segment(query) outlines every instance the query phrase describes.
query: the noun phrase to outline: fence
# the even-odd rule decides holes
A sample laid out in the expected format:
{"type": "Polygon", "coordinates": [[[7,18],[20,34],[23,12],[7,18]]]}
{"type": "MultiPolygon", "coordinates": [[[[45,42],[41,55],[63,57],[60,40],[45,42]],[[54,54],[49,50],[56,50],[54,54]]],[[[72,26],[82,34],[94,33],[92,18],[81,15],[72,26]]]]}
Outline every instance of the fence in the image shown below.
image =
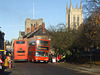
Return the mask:
{"type": "Polygon", "coordinates": [[[100,65],[100,50],[96,50],[98,51],[88,52],[73,52],[73,54],[71,55],[67,55],[66,58],[67,63],[68,62],[72,62],[82,64],[88,63],[86,64],[92,63],[93,64],[100,65]]]}

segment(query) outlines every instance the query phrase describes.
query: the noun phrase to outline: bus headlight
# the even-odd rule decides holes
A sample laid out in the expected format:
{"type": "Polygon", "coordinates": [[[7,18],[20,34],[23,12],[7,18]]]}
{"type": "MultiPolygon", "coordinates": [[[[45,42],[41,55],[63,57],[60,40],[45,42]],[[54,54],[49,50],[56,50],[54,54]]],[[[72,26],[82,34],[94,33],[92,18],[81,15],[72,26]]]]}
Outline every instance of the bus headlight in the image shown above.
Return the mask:
{"type": "Polygon", "coordinates": [[[36,60],[38,59],[37,57],[36,60]]]}

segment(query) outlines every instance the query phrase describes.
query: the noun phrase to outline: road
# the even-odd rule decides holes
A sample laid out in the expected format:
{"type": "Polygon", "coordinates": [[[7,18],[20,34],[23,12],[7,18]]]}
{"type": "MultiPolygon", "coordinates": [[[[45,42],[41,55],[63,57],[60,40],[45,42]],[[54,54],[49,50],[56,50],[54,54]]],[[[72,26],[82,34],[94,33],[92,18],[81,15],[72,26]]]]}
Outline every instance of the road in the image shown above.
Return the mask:
{"type": "Polygon", "coordinates": [[[87,74],[76,71],[64,68],[61,68],[61,67],[50,64],[42,63],[38,63],[24,62],[17,62],[19,63],[15,63],[15,68],[13,68],[9,71],[7,71],[0,73],[0,75],[90,75],[88,74],[87,74]]]}

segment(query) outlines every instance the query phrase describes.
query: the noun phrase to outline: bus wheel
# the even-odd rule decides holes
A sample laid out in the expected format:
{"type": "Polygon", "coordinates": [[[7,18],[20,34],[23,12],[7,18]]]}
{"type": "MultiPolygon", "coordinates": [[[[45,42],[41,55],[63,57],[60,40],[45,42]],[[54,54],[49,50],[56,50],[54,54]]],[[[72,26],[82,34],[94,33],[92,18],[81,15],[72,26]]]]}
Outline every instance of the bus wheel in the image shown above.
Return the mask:
{"type": "Polygon", "coordinates": [[[13,62],[16,63],[16,61],[13,62]]]}

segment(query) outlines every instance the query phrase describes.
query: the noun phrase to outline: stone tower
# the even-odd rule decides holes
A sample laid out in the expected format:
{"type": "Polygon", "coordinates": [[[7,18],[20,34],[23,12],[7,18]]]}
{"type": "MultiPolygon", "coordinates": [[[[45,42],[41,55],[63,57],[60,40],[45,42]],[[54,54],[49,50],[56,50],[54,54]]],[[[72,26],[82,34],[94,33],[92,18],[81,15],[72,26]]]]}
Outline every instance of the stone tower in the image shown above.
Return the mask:
{"type": "Polygon", "coordinates": [[[77,4],[75,9],[73,9],[72,5],[71,0],[70,1],[70,8],[68,8],[68,2],[67,5],[66,11],[67,9],[66,16],[66,28],[73,29],[78,29],[78,27],[81,26],[79,25],[83,23],[83,17],[82,6],[82,2],[81,0],[80,8],[78,8],[78,4],[77,4]]]}
{"type": "Polygon", "coordinates": [[[25,22],[25,35],[30,32],[31,32],[31,25],[33,25],[36,31],[36,24],[37,22],[39,26],[42,25],[43,21],[43,19],[41,18],[37,19],[39,20],[27,18],[25,22]]]}

